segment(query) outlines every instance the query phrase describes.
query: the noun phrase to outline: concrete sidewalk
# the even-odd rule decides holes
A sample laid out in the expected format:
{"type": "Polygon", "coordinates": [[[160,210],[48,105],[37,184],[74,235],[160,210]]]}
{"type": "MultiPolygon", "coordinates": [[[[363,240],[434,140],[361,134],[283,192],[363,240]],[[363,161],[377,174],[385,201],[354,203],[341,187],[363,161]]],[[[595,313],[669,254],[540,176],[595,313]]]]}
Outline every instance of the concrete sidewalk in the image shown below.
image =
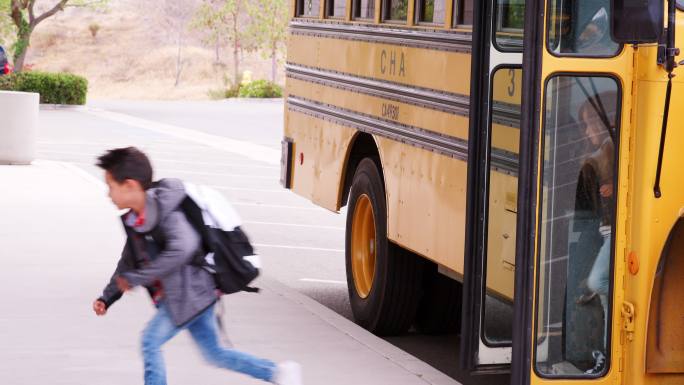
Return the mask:
{"type": "MultiPolygon", "coordinates": [[[[0,384],[24,384],[115,385],[142,384],[142,367],[139,349],[139,333],[155,311],[146,295],[139,288],[115,304],[105,317],[97,318],[91,310],[91,304],[107,282],[116,264],[124,239],[117,211],[107,198],[103,185],[88,174],[67,163],[37,161],[31,166],[0,166],[0,244],[2,255],[0,273],[0,384]]],[[[303,364],[305,385],[392,385],[459,384],[437,370],[369,333],[311,299],[268,278],[268,266],[264,266],[264,277],[256,284],[262,288],[261,294],[236,294],[224,298],[228,334],[237,349],[275,360],[294,359],[303,364]]],[[[258,384],[263,383],[239,374],[209,367],[203,362],[188,333],[183,333],[166,345],[164,352],[168,371],[169,383],[179,385],[258,384]]]]}

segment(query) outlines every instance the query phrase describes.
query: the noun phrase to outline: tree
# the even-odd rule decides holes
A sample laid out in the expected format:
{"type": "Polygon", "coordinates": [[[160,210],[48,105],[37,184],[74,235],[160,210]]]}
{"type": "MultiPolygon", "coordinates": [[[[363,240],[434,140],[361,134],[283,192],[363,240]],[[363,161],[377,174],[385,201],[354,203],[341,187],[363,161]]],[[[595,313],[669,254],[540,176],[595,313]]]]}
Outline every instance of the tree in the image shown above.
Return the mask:
{"type": "Polygon", "coordinates": [[[215,46],[215,62],[220,63],[220,50],[222,41],[221,39],[225,31],[225,22],[222,14],[219,8],[217,8],[214,1],[203,3],[198,9],[191,23],[191,27],[192,29],[201,31],[203,36],[202,40],[204,44],[215,46]]]}
{"type": "Polygon", "coordinates": [[[142,6],[146,8],[147,14],[154,15],[157,22],[163,30],[163,35],[168,37],[177,45],[175,68],[175,86],[179,85],[182,72],[186,63],[183,57],[183,49],[186,43],[186,35],[190,26],[190,22],[198,6],[198,1],[192,0],[156,0],[152,1],[146,0],[141,2],[142,6]]]}
{"type": "Polygon", "coordinates": [[[277,73],[278,53],[284,49],[287,34],[286,34],[289,17],[289,1],[285,0],[253,0],[249,5],[248,10],[251,20],[249,31],[255,37],[262,49],[267,51],[271,59],[272,68],[271,73],[271,80],[275,83],[277,73]]]}
{"type": "Polygon", "coordinates": [[[216,60],[219,61],[219,48],[223,39],[233,46],[233,85],[238,84],[240,75],[240,57],[239,55],[244,34],[240,27],[245,0],[208,0],[198,9],[193,22],[193,27],[204,31],[206,35],[205,41],[212,43],[216,45],[216,60]]]}
{"type": "MultiPolygon", "coordinates": [[[[22,71],[30,43],[31,35],[37,26],[44,21],[62,11],[68,6],[81,7],[86,6],[91,7],[103,6],[108,0],[54,0],[42,13],[36,14],[36,4],[37,0],[9,0],[9,15],[16,29],[16,38],[13,49],[14,68],[17,73],[22,71]]],[[[6,0],[0,0],[0,4],[6,0]]]]}

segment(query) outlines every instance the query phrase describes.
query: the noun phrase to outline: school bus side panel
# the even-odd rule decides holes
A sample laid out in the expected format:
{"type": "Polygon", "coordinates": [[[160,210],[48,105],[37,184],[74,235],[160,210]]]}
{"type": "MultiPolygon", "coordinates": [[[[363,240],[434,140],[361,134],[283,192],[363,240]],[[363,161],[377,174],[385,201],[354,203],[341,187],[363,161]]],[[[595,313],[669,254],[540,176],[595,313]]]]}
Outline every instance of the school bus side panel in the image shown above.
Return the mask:
{"type": "Polygon", "coordinates": [[[296,193],[331,211],[338,211],[339,186],[343,176],[344,164],[349,146],[356,130],[299,112],[290,110],[286,115],[286,121],[285,136],[293,140],[294,144],[292,155],[293,159],[292,188],[296,193]]]}
{"type": "Polygon", "coordinates": [[[470,77],[470,54],[466,52],[456,52],[429,50],[429,54],[425,48],[409,47],[371,42],[355,41],[336,38],[320,37],[296,34],[291,34],[288,49],[288,62],[311,68],[318,68],[361,77],[394,82],[411,86],[463,95],[469,95],[470,77]],[[457,74],[451,69],[458,69],[457,74]]]}
{"type": "MultiPolygon", "coordinates": [[[[625,341],[625,378],[643,378],[642,384],[680,384],[684,382],[684,362],[674,366],[670,358],[681,357],[682,351],[661,352],[670,363],[658,362],[658,357],[650,357],[647,353],[648,338],[654,338],[656,334],[648,331],[657,326],[657,319],[649,319],[650,308],[659,304],[650,302],[659,261],[666,241],[672,228],[684,210],[684,191],[681,187],[682,179],[681,166],[684,162],[684,154],[679,147],[684,141],[684,131],[679,129],[684,121],[684,110],[678,107],[684,103],[684,84],[680,69],[674,72],[680,76],[674,78],[661,181],[662,198],[654,199],[653,186],[657,162],[667,77],[664,71],[656,65],[656,47],[641,47],[637,54],[638,66],[634,118],[634,179],[630,187],[635,192],[630,207],[633,214],[630,231],[631,240],[624,258],[638,264],[638,268],[632,268],[633,272],[626,272],[625,298],[635,305],[635,326],[633,342],[625,341]],[[669,374],[646,374],[648,367],[655,369],[669,367],[670,371],[680,372],[669,374]]],[[[683,341],[681,323],[676,330],[659,330],[659,334],[670,339],[670,349],[674,339],[678,339],[680,347],[683,341]]],[[[677,35],[678,41],[684,40],[684,32],[677,35]]],[[[682,31],[684,27],[680,21],[677,31],[682,31]]],[[[681,291],[675,295],[681,296],[681,291]]]]}
{"type": "Polygon", "coordinates": [[[463,272],[463,252],[464,248],[467,166],[465,161],[418,148],[380,137],[375,139],[379,143],[387,194],[388,218],[388,237],[397,244],[422,255],[460,274],[463,272]]]}

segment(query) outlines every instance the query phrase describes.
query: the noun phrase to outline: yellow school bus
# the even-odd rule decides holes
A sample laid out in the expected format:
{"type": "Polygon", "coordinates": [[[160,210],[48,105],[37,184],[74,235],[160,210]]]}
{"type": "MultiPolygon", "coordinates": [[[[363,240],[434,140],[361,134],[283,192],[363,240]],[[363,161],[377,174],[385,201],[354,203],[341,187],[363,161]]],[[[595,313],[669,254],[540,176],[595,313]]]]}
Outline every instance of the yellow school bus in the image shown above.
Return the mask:
{"type": "Polygon", "coordinates": [[[684,155],[676,145],[684,142],[684,110],[678,107],[684,99],[684,80],[677,76],[677,44],[684,42],[684,6],[677,1],[572,0],[294,0],[287,57],[286,107],[281,181],[285,187],[334,212],[347,211],[345,256],[350,303],[357,323],[379,335],[403,333],[412,326],[431,333],[461,328],[461,364],[476,373],[510,373],[512,384],[577,383],[684,384],[684,307],[679,295],[684,285],[684,190],[679,177],[684,155]]]}

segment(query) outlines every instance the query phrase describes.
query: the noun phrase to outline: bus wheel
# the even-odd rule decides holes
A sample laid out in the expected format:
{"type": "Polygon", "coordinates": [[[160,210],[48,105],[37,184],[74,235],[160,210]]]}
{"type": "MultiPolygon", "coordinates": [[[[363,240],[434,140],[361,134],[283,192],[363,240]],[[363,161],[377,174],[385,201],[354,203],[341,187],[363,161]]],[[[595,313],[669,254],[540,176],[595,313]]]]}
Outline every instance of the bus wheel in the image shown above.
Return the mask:
{"type": "Polygon", "coordinates": [[[461,322],[462,287],[461,283],[439,273],[436,264],[428,262],[424,269],[424,294],[420,302],[415,324],[416,328],[421,332],[427,334],[433,334],[454,333],[459,331],[461,322]]]}
{"type": "Polygon", "coordinates": [[[407,331],[415,317],[421,290],[422,276],[422,261],[410,253],[389,242],[387,238],[387,217],[385,193],[383,182],[378,168],[372,159],[366,158],[359,163],[354,176],[350,192],[346,225],[346,241],[345,246],[347,281],[351,306],[356,322],[368,330],[378,335],[395,335],[407,331]]]}

